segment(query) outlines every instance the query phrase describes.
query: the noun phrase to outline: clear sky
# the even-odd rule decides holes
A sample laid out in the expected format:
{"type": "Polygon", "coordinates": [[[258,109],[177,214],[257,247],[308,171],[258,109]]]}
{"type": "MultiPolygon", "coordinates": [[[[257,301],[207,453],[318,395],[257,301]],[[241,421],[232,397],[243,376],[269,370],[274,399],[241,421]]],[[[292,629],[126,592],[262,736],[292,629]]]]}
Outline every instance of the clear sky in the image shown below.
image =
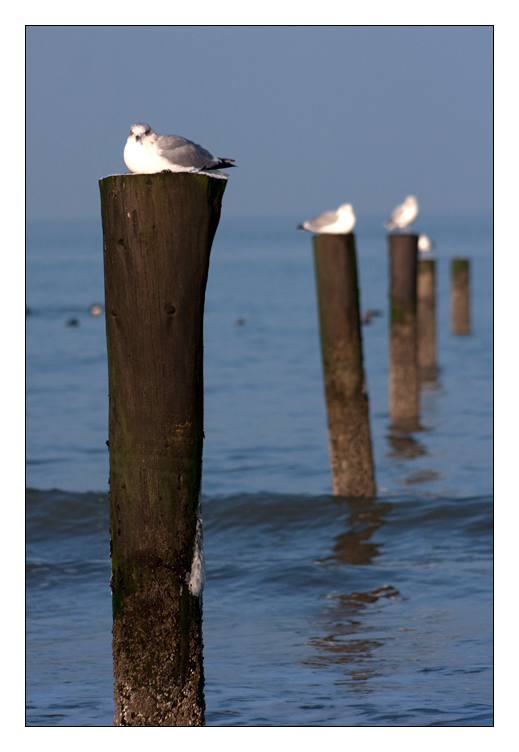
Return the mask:
{"type": "Polygon", "coordinates": [[[237,159],[223,200],[226,216],[295,216],[304,219],[349,201],[358,213],[386,215],[411,192],[417,195],[422,211],[445,212],[492,209],[493,31],[489,26],[217,26],[130,27],[102,26],[33,26],[27,28],[27,219],[86,219],[100,217],[98,179],[109,174],[127,172],[122,154],[131,123],[145,121],[158,133],[183,135],[218,155],[237,159]]]}

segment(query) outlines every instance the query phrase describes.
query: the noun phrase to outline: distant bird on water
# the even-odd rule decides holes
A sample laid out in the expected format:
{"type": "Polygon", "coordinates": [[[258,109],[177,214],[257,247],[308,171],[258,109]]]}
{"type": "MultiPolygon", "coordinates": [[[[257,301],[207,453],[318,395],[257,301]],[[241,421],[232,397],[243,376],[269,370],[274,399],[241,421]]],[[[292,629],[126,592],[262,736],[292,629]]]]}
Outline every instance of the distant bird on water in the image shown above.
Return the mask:
{"type": "Polygon", "coordinates": [[[384,227],[390,230],[397,228],[401,230],[407,231],[407,227],[415,220],[418,214],[418,205],[416,197],[412,195],[409,195],[402,204],[398,206],[394,209],[388,222],[384,223],[384,227]]]}
{"type": "Polygon", "coordinates": [[[369,310],[364,311],[361,317],[361,323],[366,325],[370,324],[374,317],[382,316],[382,312],[378,310],[367,309],[369,310]]]}
{"type": "Polygon", "coordinates": [[[351,232],[355,224],[356,218],[351,204],[344,204],[339,207],[337,211],[328,211],[310,220],[298,225],[298,229],[302,229],[321,234],[345,234],[351,232]]]}
{"type": "Polygon", "coordinates": [[[420,234],[418,240],[418,250],[421,252],[429,252],[435,248],[435,244],[424,234],[420,234]]]}
{"type": "Polygon", "coordinates": [[[219,177],[228,177],[216,170],[220,168],[234,167],[235,160],[215,157],[211,152],[187,139],[174,135],[157,135],[147,123],[138,123],[131,126],[130,132],[124,151],[124,161],[131,172],[148,174],[166,171],[175,172],[188,172],[213,174],[219,177]]]}

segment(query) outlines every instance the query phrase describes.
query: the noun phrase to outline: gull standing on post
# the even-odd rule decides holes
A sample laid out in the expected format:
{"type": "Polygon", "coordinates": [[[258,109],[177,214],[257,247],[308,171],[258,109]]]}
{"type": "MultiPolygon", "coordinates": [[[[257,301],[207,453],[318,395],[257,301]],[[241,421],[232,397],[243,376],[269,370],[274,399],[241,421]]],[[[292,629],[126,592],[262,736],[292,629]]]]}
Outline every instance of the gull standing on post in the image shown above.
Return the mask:
{"type": "Polygon", "coordinates": [[[390,220],[383,225],[389,230],[395,229],[397,227],[401,230],[407,231],[407,227],[415,220],[418,214],[418,205],[416,197],[411,195],[405,199],[404,203],[396,207],[392,212],[390,220]]]}
{"type": "Polygon", "coordinates": [[[351,204],[344,204],[339,207],[337,211],[327,211],[311,220],[298,225],[298,229],[302,229],[321,234],[346,234],[352,231],[355,224],[356,218],[351,204]]]}
{"type": "Polygon", "coordinates": [[[234,167],[235,160],[215,157],[211,152],[185,138],[174,135],[157,135],[147,123],[138,123],[131,126],[130,132],[124,151],[124,161],[131,172],[136,173],[183,172],[202,173],[227,178],[223,173],[217,172],[218,168],[234,167]]]}

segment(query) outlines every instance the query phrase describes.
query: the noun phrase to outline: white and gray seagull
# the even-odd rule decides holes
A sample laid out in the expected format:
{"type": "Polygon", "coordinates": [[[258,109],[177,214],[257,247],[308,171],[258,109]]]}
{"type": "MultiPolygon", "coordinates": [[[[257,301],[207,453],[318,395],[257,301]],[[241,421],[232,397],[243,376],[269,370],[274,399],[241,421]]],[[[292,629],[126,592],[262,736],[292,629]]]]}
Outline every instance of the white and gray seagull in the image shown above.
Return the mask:
{"type": "Polygon", "coordinates": [[[418,238],[418,250],[421,252],[427,252],[432,251],[435,247],[435,243],[430,240],[428,236],[424,234],[420,234],[418,238]]]}
{"type": "Polygon", "coordinates": [[[398,206],[394,209],[388,222],[384,223],[384,227],[390,230],[397,228],[406,231],[407,227],[415,220],[418,214],[418,203],[416,197],[413,195],[408,195],[402,205],[398,206]]]}
{"type": "Polygon", "coordinates": [[[345,234],[351,232],[355,224],[356,218],[351,204],[343,204],[335,211],[328,211],[310,220],[304,222],[298,226],[298,229],[302,229],[321,234],[345,234]]]}
{"type": "Polygon", "coordinates": [[[131,172],[148,174],[166,171],[175,172],[192,172],[227,177],[224,173],[217,172],[219,168],[225,168],[234,167],[235,160],[215,157],[211,152],[187,139],[177,135],[157,135],[147,123],[138,123],[131,126],[130,132],[124,151],[124,161],[131,172]]]}

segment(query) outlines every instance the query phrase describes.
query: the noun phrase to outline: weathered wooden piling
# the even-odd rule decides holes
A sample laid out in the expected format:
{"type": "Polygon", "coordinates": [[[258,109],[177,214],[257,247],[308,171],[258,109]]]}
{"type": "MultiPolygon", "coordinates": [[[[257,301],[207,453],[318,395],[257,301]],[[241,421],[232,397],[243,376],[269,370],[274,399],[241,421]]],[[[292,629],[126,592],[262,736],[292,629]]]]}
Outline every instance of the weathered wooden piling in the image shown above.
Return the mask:
{"type": "Polygon", "coordinates": [[[226,180],[186,173],[112,175],[100,181],[104,244],[105,302],[109,377],[109,427],[114,689],[116,726],[199,726],[204,724],[202,645],[202,570],[200,496],[203,432],[203,311],[211,245],[218,223],[226,180]]]}
{"type": "Polygon", "coordinates": [[[428,378],[434,376],[437,370],[436,325],[436,284],[435,259],[418,259],[417,294],[417,359],[420,378],[428,378]]]}
{"type": "Polygon", "coordinates": [[[354,233],[315,235],[313,239],[322,355],[329,435],[333,495],[360,497],[371,497],[375,495],[374,471],[369,419],[368,397],[365,380],[359,307],[359,294],[355,242],[354,233]]]}
{"type": "Polygon", "coordinates": [[[451,261],[451,333],[459,335],[470,334],[470,293],[469,262],[469,258],[453,258],[451,261]]]}
{"type": "Polygon", "coordinates": [[[417,272],[418,236],[413,233],[388,234],[390,269],[390,361],[389,384],[390,419],[393,428],[406,431],[416,430],[419,426],[419,392],[417,350],[417,272]]]}

